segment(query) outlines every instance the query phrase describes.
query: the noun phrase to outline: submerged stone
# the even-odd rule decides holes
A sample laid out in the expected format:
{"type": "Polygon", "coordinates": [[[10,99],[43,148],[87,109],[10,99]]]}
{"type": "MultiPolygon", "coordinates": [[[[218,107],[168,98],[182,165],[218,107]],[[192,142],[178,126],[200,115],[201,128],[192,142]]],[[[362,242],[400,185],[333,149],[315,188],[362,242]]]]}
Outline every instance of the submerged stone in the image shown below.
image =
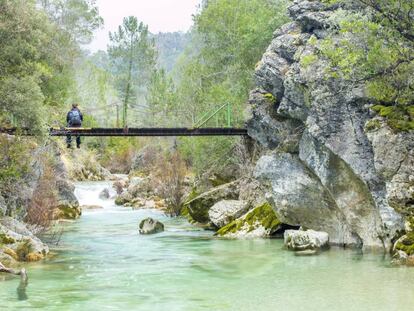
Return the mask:
{"type": "Polygon", "coordinates": [[[110,190],[107,188],[106,188],[102,190],[99,195],[99,198],[103,200],[108,199],[111,197],[110,194],[110,190]]]}
{"type": "Polygon", "coordinates": [[[160,221],[152,219],[153,218],[149,218],[142,220],[139,226],[139,233],[142,234],[146,235],[149,234],[154,234],[159,233],[164,231],[164,226],[160,221]]]}

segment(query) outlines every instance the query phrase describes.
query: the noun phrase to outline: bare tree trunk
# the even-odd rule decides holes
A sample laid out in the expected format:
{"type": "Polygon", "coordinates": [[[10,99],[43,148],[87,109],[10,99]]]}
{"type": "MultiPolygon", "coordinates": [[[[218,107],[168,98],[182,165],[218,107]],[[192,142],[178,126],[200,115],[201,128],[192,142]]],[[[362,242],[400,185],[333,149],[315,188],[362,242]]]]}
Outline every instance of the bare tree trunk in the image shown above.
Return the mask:
{"type": "Polygon", "coordinates": [[[23,268],[19,271],[10,268],[6,268],[1,262],[0,265],[0,273],[7,273],[15,275],[19,275],[20,276],[22,281],[27,282],[28,279],[26,270],[23,268]]]}

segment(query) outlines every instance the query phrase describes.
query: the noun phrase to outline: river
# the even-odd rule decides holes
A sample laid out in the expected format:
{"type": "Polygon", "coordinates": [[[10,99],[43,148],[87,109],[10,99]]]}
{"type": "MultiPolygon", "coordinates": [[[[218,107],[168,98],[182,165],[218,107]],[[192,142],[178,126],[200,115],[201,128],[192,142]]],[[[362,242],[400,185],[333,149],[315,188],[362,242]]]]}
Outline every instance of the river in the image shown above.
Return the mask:
{"type": "Polygon", "coordinates": [[[111,185],[105,182],[77,183],[76,194],[82,204],[95,204],[103,206],[102,210],[84,212],[80,220],[65,225],[65,230],[55,256],[43,262],[28,264],[29,284],[23,294],[18,279],[11,277],[0,283],[0,310],[129,310],[173,311],[178,310],[244,310],[248,311],[283,310],[399,310],[414,310],[414,269],[390,267],[388,259],[378,254],[362,255],[359,251],[334,248],[318,256],[312,257],[295,257],[293,253],[284,250],[282,241],[274,239],[262,240],[226,240],[215,238],[212,233],[195,228],[184,220],[169,218],[156,211],[141,210],[133,211],[127,208],[115,206],[113,200],[103,201],[98,198],[99,191],[111,185]],[[153,217],[165,223],[166,231],[158,235],[142,236],[138,234],[138,222],[147,217],[153,217]]]}

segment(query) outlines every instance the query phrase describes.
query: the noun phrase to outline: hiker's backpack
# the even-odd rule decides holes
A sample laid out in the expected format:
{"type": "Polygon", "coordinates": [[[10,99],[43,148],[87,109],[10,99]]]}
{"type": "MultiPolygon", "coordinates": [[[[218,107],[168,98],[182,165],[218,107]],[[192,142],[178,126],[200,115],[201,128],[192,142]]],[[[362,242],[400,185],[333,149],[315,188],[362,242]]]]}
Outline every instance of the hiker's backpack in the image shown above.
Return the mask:
{"type": "Polygon", "coordinates": [[[76,110],[71,110],[69,114],[69,125],[74,126],[80,126],[82,121],[81,120],[81,115],[79,111],[75,109],[76,110]]]}

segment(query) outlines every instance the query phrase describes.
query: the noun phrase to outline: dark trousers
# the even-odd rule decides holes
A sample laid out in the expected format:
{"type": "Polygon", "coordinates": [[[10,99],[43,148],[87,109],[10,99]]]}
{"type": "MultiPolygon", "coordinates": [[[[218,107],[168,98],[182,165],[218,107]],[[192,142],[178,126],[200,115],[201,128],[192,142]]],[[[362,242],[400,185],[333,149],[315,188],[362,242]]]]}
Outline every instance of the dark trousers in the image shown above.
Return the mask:
{"type": "MultiPolygon", "coordinates": [[[[72,141],[72,137],[71,135],[67,135],[66,139],[67,145],[71,145],[72,141]]],[[[80,146],[81,142],[81,140],[80,136],[76,136],[76,142],[77,146],[80,146]]],[[[75,128],[79,128],[82,126],[74,126],[68,125],[68,127],[75,128]]]]}

